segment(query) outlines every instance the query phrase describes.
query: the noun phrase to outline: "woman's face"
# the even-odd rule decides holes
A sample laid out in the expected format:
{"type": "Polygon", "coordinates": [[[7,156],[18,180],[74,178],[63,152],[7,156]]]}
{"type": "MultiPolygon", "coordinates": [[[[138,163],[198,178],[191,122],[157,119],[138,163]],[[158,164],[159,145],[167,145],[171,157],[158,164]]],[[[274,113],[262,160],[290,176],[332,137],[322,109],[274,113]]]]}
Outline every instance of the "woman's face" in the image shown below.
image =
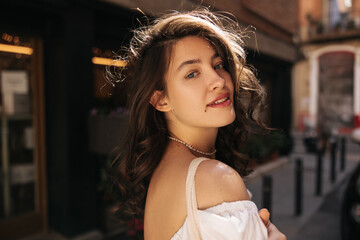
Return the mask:
{"type": "Polygon", "coordinates": [[[223,61],[208,41],[202,38],[194,36],[188,36],[179,40],[173,45],[172,50],[171,59],[168,71],[165,77],[166,81],[166,93],[165,100],[169,107],[166,112],[166,116],[169,124],[183,125],[188,127],[203,128],[215,128],[224,126],[233,122],[235,118],[235,113],[233,104],[234,86],[230,74],[225,70],[223,61]]]}

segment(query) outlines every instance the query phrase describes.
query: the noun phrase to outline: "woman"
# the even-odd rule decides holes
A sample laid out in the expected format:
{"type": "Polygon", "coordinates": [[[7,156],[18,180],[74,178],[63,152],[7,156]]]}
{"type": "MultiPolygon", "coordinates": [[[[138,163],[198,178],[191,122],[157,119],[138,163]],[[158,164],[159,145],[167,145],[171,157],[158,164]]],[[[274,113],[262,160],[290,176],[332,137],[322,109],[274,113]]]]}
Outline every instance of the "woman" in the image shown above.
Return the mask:
{"type": "Polygon", "coordinates": [[[162,17],[149,26],[141,28],[135,31],[125,58],[127,65],[114,76],[118,80],[125,81],[129,86],[130,108],[128,135],[120,153],[113,163],[114,186],[119,198],[119,202],[133,215],[144,218],[144,236],[146,240],[177,239],[269,239],[287,239],[266,219],[262,222],[255,206],[250,198],[241,176],[246,176],[247,159],[241,154],[241,148],[252,126],[261,124],[254,119],[254,111],[260,105],[263,93],[261,87],[251,71],[245,67],[245,54],[242,46],[242,35],[236,23],[228,18],[216,15],[206,10],[199,10],[186,13],[175,13],[162,17]]]}

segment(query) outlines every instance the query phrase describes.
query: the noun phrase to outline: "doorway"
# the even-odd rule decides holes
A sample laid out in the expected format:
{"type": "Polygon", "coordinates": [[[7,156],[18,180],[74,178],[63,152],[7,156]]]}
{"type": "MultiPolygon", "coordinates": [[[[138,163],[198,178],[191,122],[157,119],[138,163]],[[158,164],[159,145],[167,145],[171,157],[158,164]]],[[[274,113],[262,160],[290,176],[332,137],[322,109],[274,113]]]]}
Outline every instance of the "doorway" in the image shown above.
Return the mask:
{"type": "Polygon", "coordinates": [[[353,52],[339,51],[337,52],[331,52],[325,53],[319,56],[319,79],[318,124],[322,131],[329,134],[332,132],[342,128],[352,128],[354,116],[353,110],[354,76],[354,63],[355,57],[353,52]]]}

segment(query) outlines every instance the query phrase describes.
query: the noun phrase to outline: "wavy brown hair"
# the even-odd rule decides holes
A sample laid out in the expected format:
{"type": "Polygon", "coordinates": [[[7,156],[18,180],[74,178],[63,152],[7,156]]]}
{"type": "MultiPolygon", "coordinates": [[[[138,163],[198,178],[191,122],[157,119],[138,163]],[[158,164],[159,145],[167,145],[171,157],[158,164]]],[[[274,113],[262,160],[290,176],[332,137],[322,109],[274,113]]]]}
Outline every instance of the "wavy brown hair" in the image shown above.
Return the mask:
{"type": "Polygon", "coordinates": [[[120,148],[120,152],[111,165],[111,173],[113,185],[113,192],[119,205],[129,213],[138,217],[143,217],[146,195],[150,180],[154,171],[158,165],[168,144],[168,138],[169,134],[166,121],[163,113],[155,109],[149,102],[155,90],[166,90],[165,75],[169,66],[172,47],[178,40],[186,36],[199,36],[209,41],[220,56],[224,62],[226,69],[231,75],[235,87],[234,96],[234,106],[236,114],[236,119],[232,124],[220,128],[216,142],[216,158],[232,167],[243,176],[247,174],[247,159],[241,152],[241,148],[254,125],[261,125],[256,119],[255,109],[259,110],[258,106],[262,106],[263,91],[255,75],[246,65],[243,44],[244,33],[240,29],[236,21],[227,16],[213,13],[206,9],[183,13],[175,12],[154,20],[150,25],[141,27],[134,31],[134,35],[126,52],[122,59],[127,62],[126,66],[109,75],[113,81],[126,83],[129,96],[129,124],[126,139],[120,148]]]}

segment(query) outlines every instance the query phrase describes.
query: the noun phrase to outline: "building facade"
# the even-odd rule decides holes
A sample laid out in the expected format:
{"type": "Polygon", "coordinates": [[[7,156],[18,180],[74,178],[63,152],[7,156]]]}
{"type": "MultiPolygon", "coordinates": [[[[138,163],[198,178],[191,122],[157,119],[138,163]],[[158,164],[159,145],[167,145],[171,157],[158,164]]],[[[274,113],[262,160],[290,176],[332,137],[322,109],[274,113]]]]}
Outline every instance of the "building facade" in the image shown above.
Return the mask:
{"type": "Polygon", "coordinates": [[[299,58],[293,69],[293,89],[292,93],[294,101],[293,110],[293,128],[300,130],[315,130],[327,134],[348,133],[354,128],[360,126],[359,118],[360,114],[360,57],[359,53],[360,15],[360,1],[356,0],[304,1],[299,1],[299,32],[298,36],[299,58]]]}

